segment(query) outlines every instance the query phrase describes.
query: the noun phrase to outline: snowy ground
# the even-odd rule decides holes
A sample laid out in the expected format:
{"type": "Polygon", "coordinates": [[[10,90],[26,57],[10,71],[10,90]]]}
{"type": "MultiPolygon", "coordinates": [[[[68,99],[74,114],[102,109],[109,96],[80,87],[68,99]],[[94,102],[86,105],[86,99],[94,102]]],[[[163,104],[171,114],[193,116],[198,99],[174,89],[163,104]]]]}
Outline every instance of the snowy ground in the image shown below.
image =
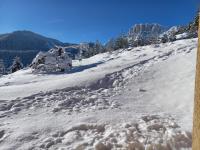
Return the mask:
{"type": "Polygon", "coordinates": [[[0,149],[4,150],[11,149],[18,149],[22,150],[27,149],[78,149],[76,150],[89,149],[105,150],[114,149],[127,149],[134,150],[134,148],[149,150],[156,150],[187,149],[191,149],[191,137],[194,83],[196,50],[197,44],[197,39],[192,39],[188,40],[182,40],[170,43],[133,48],[133,49],[120,50],[110,53],[99,54],[81,62],[74,62],[75,66],[69,73],[61,74],[33,74],[30,69],[23,70],[0,78],[0,149]]]}

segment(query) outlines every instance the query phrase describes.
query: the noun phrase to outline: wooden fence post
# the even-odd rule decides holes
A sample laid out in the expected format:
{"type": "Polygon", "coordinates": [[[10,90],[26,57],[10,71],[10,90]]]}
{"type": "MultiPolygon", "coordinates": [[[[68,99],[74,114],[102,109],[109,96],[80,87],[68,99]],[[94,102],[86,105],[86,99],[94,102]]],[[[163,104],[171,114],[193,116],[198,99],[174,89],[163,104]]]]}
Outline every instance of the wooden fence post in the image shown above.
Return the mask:
{"type": "Polygon", "coordinates": [[[194,103],[194,107],[193,122],[193,126],[192,143],[192,150],[200,150],[200,12],[198,13],[199,17],[199,21],[198,34],[198,47],[197,54],[196,69],[195,90],[194,103]]]}

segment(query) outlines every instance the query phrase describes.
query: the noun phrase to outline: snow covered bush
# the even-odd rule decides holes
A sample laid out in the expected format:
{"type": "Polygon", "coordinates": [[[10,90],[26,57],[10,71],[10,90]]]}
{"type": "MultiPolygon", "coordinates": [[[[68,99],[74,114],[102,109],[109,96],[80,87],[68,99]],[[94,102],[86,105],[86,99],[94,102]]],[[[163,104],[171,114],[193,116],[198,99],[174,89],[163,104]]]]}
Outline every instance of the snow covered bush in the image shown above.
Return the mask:
{"type": "Polygon", "coordinates": [[[13,73],[23,68],[23,65],[19,57],[16,56],[13,61],[13,63],[11,67],[10,68],[11,73],[13,73]]]}
{"type": "Polygon", "coordinates": [[[34,70],[34,71],[39,72],[44,72],[48,73],[53,72],[63,72],[70,69],[72,66],[72,60],[69,56],[68,53],[65,52],[64,48],[60,47],[56,47],[46,52],[39,52],[35,58],[33,60],[31,66],[34,70]]]}

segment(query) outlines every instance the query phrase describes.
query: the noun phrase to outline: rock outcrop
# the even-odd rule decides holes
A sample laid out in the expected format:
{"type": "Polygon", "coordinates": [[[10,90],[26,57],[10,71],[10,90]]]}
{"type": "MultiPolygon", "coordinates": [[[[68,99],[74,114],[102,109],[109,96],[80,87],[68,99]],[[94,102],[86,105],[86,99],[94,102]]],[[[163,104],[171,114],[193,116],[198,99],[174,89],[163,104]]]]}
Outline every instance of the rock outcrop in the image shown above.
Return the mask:
{"type": "Polygon", "coordinates": [[[161,34],[166,31],[166,28],[158,24],[137,24],[133,26],[129,31],[128,35],[128,39],[131,44],[131,45],[136,46],[146,45],[151,44],[154,42],[156,42],[160,35],[161,34]]]}

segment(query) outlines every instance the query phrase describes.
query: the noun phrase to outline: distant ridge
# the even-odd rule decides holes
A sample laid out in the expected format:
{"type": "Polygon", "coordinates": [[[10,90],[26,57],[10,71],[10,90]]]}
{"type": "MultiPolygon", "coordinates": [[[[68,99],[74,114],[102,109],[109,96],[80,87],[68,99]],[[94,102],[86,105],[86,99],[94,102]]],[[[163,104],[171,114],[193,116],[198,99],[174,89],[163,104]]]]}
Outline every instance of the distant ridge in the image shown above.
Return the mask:
{"type": "Polygon", "coordinates": [[[44,51],[48,50],[56,45],[61,46],[67,46],[74,45],[69,43],[64,43],[58,40],[51,38],[49,38],[33,32],[24,30],[25,31],[15,31],[11,33],[3,34],[0,35],[0,50],[19,50],[23,51],[30,50],[44,51]]]}

